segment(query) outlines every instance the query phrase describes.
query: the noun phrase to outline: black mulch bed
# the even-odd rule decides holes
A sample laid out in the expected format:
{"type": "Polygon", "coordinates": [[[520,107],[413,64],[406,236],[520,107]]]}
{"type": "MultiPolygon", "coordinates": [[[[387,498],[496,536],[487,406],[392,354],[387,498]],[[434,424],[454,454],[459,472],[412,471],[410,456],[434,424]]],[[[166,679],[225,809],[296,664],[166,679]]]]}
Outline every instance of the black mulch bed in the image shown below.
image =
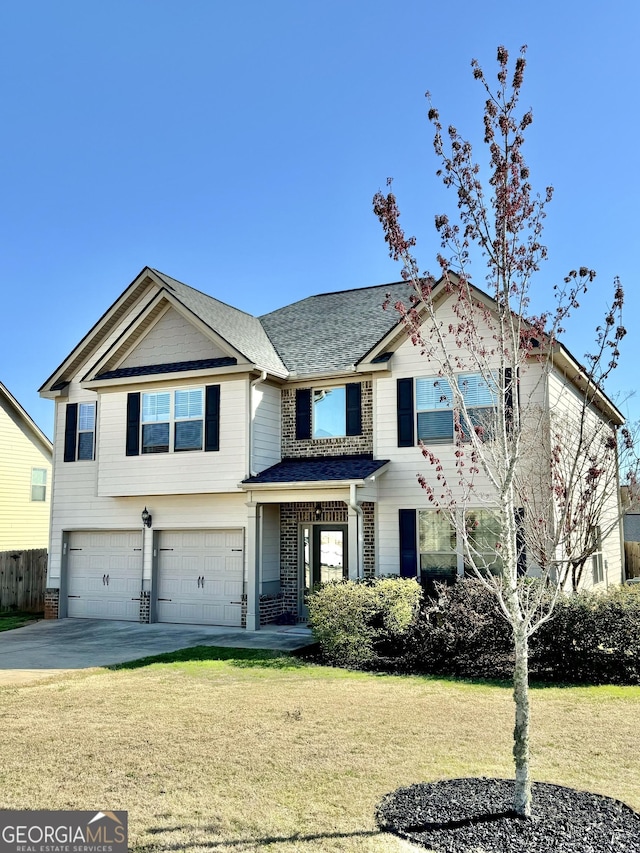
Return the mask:
{"type": "Polygon", "coordinates": [[[514,781],[488,778],[464,778],[415,785],[398,789],[384,798],[376,810],[379,827],[429,849],[451,853],[589,853],[633,853],[640,850],[640,815],[618,800],[547,783],[532,783],[532,818],[519,819],[512,810],[513,804],[514,781]]]}

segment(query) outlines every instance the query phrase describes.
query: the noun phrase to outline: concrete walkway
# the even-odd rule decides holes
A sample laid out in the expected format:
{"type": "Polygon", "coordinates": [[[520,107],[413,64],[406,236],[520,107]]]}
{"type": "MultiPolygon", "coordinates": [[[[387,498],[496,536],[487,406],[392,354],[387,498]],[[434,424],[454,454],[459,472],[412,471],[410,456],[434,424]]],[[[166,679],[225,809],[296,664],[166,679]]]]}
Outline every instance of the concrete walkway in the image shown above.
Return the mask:
{"type": "Polygon", "coordinates": [[[192,626],[161,623],[147,624],[120,621],[66,618],[36,622],[14,630],[0,632],[0,687],[26,684],[65,672],[125,662],[152,655],[200,645],[213,645],[241,648],[292,651],[312,643],[312,633],[304,626],[267,626],[256,632],[247,632],[241,629],[207,626],[192,626]]]}

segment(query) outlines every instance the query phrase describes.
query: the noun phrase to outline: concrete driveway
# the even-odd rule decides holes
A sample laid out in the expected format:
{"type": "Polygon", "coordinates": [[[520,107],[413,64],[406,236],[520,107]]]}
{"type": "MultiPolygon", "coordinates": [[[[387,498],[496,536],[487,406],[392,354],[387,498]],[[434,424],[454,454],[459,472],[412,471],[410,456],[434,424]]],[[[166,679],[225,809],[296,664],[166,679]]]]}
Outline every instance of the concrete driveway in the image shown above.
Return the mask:
{"type": "Polygon", "coordinates": [[[206,626],[191,626],[162,623],[146,624],[120,621],[65,618],[57,620],[45,620],[0,633],[0,687],[24,684],[65,672],[125,662],[143,657],[200,645],[215,645],[229,647],[292,651],[312,643],[311,633],[306,627],[290,626],[266,627],[256,632],[247,632],[240,629],[206,626]]]}

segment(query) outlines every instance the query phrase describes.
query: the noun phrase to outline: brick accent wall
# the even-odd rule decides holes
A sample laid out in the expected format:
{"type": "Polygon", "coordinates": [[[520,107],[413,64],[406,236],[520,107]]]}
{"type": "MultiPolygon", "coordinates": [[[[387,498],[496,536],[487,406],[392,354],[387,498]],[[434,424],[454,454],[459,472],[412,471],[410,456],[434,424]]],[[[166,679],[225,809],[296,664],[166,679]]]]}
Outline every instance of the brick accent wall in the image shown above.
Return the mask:
{"type": "MultiPolygon", "coordinates": [[[[315,512],[316,502],[281,504],[280,524],[281,538],[281,592],[283,599],[283,613],[298,613],[299,568],[298,537],[300,523],[311,523],[316,521],[315,512]]],[[[363,502],[363,565],[365,578],[374,577],[376,572],[375,541],[375,505],[371,502],[363,502]]],[[[322,522],[348,524],[348,505],[341,501],[321,502],[322,522]]]]}
{"type": "Polygon", "coordinates": [[[375,505],[371,502],[362,502],[363,518],[363,566],[365,578],[371,578],[375,576],[376,569],[375,550],[375,505]]]}
{"type": "Polygon", "coordinates": [[[57,588],[46,588],[45,592],[44,607],[44,619],[59,619],[59,600],[60,590],[57,588]]]}
{"type": "MultiPolygon", "coordinates": [[[[298,532],[300,523],[316,521],[315,514],[316,502],[301,502],[280,504],[281,560],[281,590],[283,597],[283,612],[288,613],[298,614],[298,590],[299,586],[298,577],[299,558],[298,549],[298,532]]],[[[348,512],[347,505],[342,501],[321,502],[322,514],[322,521],[343,524],[348,524],[348,512]]]]}
{"type": "Polygon", "coordinates": [[[151,595],[150,591],[146,591],[142,590],[140,596],[139,623],[150,623],[150,607],[151,595]]]}
{"type": "Polygon", "coordinates": [[[350,436],[318,439],[296,440],[296,390],[291,388],[283,388],[281,397],[282,413],[282,459],[292,458],[366,454],[373,452],[373,403],[372,380],[361,381],[362,434],[358,436],[350,436]]]}
{"type": "MultiPolygon", "coordinates": [[[[275,623],[283,613],[283,605],[284,597],[282,593],[274,595],[264,595],[260,596],[260,626],[275,623]]],[[[242,597],[241,618],[241,626],[246,628],[247,598],[245,593],[242,597]]]]}

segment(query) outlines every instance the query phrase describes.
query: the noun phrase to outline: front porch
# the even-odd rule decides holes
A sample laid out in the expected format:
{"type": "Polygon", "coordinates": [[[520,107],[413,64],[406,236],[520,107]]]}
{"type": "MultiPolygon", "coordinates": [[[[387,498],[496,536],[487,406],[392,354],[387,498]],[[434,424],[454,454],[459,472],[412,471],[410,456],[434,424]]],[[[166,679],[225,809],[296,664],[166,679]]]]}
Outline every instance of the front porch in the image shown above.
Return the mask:
{"type": "Polygon", "coordinates": [[[375,506],[377,499],[376,477],[386,468],[387,462],[360,457],[335,459],[288,460],[242,483],[248,494],[246,629],[255,631],[262,625],[284,623],[293,624],[306,622],[306,597],[316,584],[344,578],[359,579],[376,576],[375,506]],[[330,475],[321,476],[329,469],[330,475]]]}

